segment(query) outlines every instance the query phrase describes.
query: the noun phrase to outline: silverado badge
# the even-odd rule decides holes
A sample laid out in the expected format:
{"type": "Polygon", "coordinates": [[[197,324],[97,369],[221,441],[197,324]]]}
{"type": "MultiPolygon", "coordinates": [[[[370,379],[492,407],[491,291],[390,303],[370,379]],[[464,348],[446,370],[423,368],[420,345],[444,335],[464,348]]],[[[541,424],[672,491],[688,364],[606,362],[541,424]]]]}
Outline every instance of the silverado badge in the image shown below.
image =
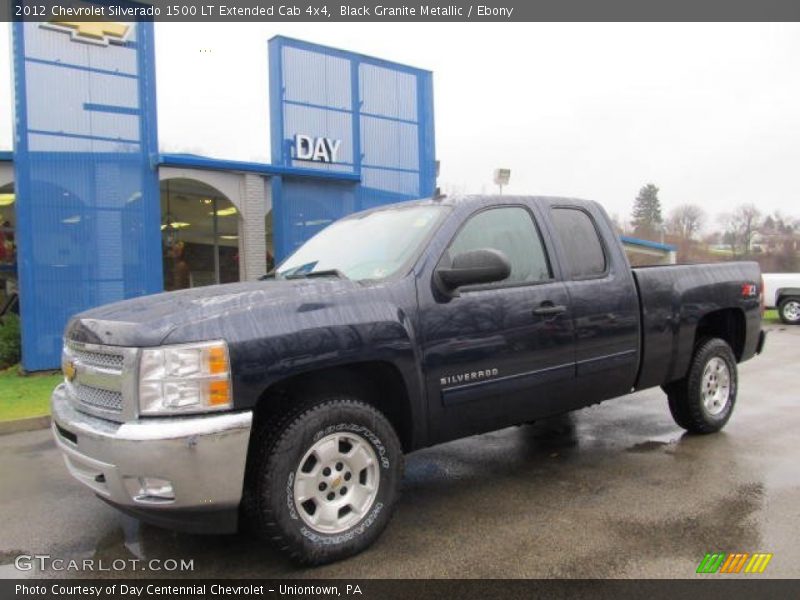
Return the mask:
{"type": "Polygon", "coordinates": [[[440,378],[440,385],[444,387],[493,378],[499,375],[499,368],[487,368],[468,372],[444,376],[440,378]]]}

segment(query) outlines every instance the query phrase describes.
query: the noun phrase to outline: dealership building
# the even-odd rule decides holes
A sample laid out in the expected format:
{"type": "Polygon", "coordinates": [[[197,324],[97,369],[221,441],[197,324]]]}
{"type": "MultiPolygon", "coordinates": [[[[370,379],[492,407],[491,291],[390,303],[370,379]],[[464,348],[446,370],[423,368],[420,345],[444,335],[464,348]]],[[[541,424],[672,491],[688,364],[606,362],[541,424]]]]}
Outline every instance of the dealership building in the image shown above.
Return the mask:
{"type": "Polygon", "coordinates": [[[158,152],[153,24],[52,22],[13,24],[14,116],[14,150],[0,155],[0,301],[18,291],[22,324],[23,368],[32,371],[59,367],[63,328],[71,315],[95,306],[160,291],[257,278],[332,221],[354,211],[434,194],[436,173],[431,72],[379,59],[283,37],[268,40],[271,163],[255,163],[158,152]]]}

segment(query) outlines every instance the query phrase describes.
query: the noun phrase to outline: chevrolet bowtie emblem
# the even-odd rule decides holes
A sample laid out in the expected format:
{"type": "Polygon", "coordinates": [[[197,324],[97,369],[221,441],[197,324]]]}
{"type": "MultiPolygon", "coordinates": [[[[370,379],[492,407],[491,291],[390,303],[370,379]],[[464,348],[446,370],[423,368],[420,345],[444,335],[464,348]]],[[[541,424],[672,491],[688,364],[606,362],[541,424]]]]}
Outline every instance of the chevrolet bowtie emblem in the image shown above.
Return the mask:
{"type": "Polygon", "coordinates": [[[51,21],[46,23],[42,23],[42,27],[70,33],[72,40],[107,46],[109,43],[122,44],[126,42],[130,29],[130,25],[124,23],[101,21],[84,22],[80,21],[51,21]]]}
{"type": "Polygon", "coordinates": [[[77,374],[77,369],[74,362],[71,360],[66,360],[63,366],[63,370],[65,377],[67,381],[72,382],[75,378],[77,374]]]}

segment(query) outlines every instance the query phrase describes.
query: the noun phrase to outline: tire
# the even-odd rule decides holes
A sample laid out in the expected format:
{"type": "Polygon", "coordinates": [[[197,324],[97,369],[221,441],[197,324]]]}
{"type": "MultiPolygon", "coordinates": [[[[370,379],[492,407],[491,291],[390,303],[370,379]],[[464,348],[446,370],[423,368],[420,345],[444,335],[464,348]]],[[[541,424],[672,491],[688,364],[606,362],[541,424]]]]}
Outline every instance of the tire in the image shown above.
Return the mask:
{"type": "Polygon", "coordinates": [[[786,324],[795,325],[800,323],[800,298],[794,296],[781,299],[778,306],[778,313],[782,322],[786,324]]]}
{"type": "Polygon", "coordinates": [[[676,423],[681,427],[692,433],[704,434],[717,432],[723,428],[730,418],[736,401],[738,386],[737,363],[731,348],[723,339],[711,338],[700,342],[697,346],[686,377],[666,387],[670,411],[676,423]]]}
{"type": "Polygon", "coordinates": [[[308,565],[322,565],[354,555],[370,546],[380,535],[390,520],[399,492],[404,458],[399,440],[390,423],[379,411],[353,396],[330,396],[321,398],[285,419],[279,431],[261,438],[251,473],[249,519],[262,539],[267,540],[297,563],[308,565]]]}

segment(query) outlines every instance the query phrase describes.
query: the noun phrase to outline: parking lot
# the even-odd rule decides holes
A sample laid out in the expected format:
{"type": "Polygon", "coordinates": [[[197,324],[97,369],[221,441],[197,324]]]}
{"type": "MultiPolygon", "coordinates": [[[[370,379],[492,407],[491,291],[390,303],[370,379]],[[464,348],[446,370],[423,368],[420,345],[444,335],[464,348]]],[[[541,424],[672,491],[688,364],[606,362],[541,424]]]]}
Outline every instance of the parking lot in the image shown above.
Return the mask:
{"type": "Polygon", "coordinates": [[[403,495],[394,518],[382,538],[367,552],[346,561],[315,569],[299,569],[249,536],[192,536],[141,525],[111,509],[70,478],[47,430],[0,437],[0,576],[123,576],[131,572],[73,573],[17,571],[12,562],[18,554],[46,554],[63,559],[193,559],[194,571],[184,573],[136,572],[135,576],[264,577],[469,577],[690,578],[707,551],[775,553],[763,577],[800,577],[800,517],[799,370],[800,328],[772,327],[764,354],[741,366],[739,399],[732,420],[720,435],[686,436],[672,421],[662,391],[652,390],[605,403],[562,418],[474,437],[417,452],[408,457],[403,495]]]}

